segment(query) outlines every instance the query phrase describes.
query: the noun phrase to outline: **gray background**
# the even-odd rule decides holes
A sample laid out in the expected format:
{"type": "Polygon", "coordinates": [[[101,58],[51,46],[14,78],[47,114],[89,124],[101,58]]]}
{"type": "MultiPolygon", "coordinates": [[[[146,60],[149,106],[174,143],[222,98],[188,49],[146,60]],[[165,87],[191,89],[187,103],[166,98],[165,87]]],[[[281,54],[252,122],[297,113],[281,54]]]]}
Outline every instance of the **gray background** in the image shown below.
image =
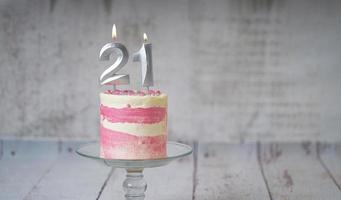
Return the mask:
{"type": "MultiPolygon", "coordinates": [[[[171,139],[210,141],[291,140],[341,140],[341,90],[339,86],[341,82],[341,1],[307,0],[175,0],[170,1],[150,0],[95,1],[67,0],[0,0],[0,138],[15,137],[72,138],[97,139],[99,123],[99,92],[104,89],[98,86],[98,77],[111,62],[98,62],[98,54],[101,46],[110,41],[112,22],[117,24],[119,40],[127,46],[131,53],[137,50],[141,44],[143,31],[147,33],[153,45],[154,72],[156,87],[169,94],[169,134],[171,139]]],[[[131,88],[139,89],[140,68],[138,64],[130,61],[121,72],[130,72],[132,80],[131,88]]]]}

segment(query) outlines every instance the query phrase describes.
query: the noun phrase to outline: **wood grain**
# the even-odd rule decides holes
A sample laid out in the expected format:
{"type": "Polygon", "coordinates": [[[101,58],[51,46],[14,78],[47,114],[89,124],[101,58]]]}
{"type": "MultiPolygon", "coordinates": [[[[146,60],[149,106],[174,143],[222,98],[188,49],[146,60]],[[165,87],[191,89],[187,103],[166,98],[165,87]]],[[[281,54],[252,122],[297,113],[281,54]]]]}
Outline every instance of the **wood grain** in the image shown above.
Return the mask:
{"type": "Polygon", "coordinates": [[[317,143],[317,148],[318,158],[322,165],[324,167],[328,174],[331,179],[332,179],[336,186],[340,191],[341,193],[341,144],[335,144],[317,143]]]}
{"type": "Polygon", "coordinates": [[[315,144],[307,142],[307,143],[280,144],[274,143],[269,143],[259,144],[259,153],[266,180],[268,183],[272,199],[279,199],[283,200],[292,199],[302,200],[327,199],[341,199],[341,193],[318,160],[316,152],[315,144]]]}
{"type": "Polygon", "coordinates": [[[199,144],[198,159],[197,185],[195,195],[195,199],[200,200],[231,199],[269,199],[268,193],[265,184],[263,180],[257,160],[256,148],[255,144],[222,144],[213,143],[209,144],[199,144]]]}
{"type": "Polygon", "coordinates": [[[0,162],[0,199],[25,199],[30,192],[41,182],[54,166],[58,156],[58,142],[24,141],[11,141],[5,140],[3,143],[3,156],[0,162]]]}
{"type": "MultiPolygon", "coordinates": [[[[341,144],[301,142],[303,143],[250,143],[242,144],[220,143],[201,143],[193,142],[194,150],[193,154],[163,167],[151,169],[145,169],[144,173],[148,186],[145,199],[178,199],[183,200],[187,199],[198,200],[233,199],[305,200],[326,199],[336,200],[341,198],[340,182],[341,144]]],[[[122,185],[126,172],[121,169],[112,169],[101,163],[81,157],[73,151],[84,142],[32,141],[3,140],[0,144],[0,150],[2,145],[2,157],[0,161],[0,199],[26,200],[53,199],[83,199],[100,200],[123,199],[123,190],[122,185]]]]}
{"type": "Polygon", "coordinates": [[[69,142],[67,143],[63,143],[60,155],[53,166],[40,182],[36,185],[32,191],[26,196],[25,200],[38,200],[49,199],[53,200],[74,199],[95,200],[100,194],[101,189],[107,178],[109,178],[112,173],[110,168],[99,162],[79,156],[73,151],[83,143],[75,142],[69,142]]]}

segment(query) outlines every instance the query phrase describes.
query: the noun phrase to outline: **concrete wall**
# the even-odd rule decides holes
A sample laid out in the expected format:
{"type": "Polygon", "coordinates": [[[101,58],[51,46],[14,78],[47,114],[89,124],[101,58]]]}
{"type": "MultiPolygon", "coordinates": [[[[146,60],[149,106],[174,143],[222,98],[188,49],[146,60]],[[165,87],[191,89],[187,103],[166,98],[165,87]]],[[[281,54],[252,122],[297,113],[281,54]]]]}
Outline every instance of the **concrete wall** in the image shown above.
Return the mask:
{"type": "MultiPolygon", "coordinates": [[[[339,86],[341,82],[341,1],[332,0],[181,0],[164,1],[156,0],[105,0],[101,1],[63,0],[1,0],[0,8],[0,137],[98,138],[99,106],[98,92],[105,89],[98,86],[98,77],[110,62],[98,62],[98,54],[101,46],[110,40],[112,23],[117,23],[119,40],[132,52],[140,47],[143,32],[147,32],[153,45],[154,71],[156,87],[169,94],[169,133],[171,139],[215,141],[282,140],[341,140],[341,90],[339,86]]],[[[130,61],[123,71],[131,74],[133,88],[139,89],[139,65],[130,61]]]]}

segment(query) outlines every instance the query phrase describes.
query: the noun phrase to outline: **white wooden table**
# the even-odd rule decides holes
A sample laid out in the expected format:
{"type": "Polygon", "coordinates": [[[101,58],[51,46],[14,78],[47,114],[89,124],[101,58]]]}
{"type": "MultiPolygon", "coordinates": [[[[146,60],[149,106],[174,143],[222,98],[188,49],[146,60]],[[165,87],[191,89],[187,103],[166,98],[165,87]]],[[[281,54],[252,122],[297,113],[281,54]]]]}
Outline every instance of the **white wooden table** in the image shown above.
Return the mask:
{"type": "MultiPolygon", "coordinates": [[[[146,169],[144,173],[148,184],[146,195],[146,200],[166,199],[189,200],[241,199],[280,200],[296,199],[301,200],[321,199],[325,200],[334,199],[341,199],[341,144],[307,143],[261,143],[235,144],[213,143],[204,144],[195,142],[191,144],[195,148],[192,155],[174,162],[167,166],[153,169],[146,169]]],[[[121,169],[112,169],[92,160],[79,156],[73,151],[84,142],[40,141],[28,141],[0,140],[0,199],[50,200],[59,199],[106,200],[123,199],[123,193],[121,184],[125,175],[125,171],[121,169]]]]}

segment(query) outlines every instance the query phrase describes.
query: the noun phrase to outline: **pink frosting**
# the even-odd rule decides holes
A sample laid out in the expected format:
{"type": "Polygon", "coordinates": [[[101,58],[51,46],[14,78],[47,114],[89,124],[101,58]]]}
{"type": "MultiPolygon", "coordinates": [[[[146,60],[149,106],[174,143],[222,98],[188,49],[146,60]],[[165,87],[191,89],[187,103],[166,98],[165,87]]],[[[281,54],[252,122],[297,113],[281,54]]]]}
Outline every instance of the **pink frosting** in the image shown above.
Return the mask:
{"type": "Polygon", "coordinates": [[[148,124],[157,123],[161,121],[165,118],[166,114],[166,108],[162,107],[139,108],[130,108],[130,106],[129,106],[125,108],[113,108],[102,105],[100,107],[100,113],[104,118],[113,123],[119,122],[136,123],[146,123],[148,124]]]}
{"type": "Polygon", "coordinates": [[[166,145],[167,137],[166,135],[150,136],[136,136],[125,133],[110,130],[105,128],[101,126],[100,134],[101,153],[101,157],[108,159],[113,159],[111,158],[120,159],[151,159],[160,158],[166,156],[166,145]]]}

